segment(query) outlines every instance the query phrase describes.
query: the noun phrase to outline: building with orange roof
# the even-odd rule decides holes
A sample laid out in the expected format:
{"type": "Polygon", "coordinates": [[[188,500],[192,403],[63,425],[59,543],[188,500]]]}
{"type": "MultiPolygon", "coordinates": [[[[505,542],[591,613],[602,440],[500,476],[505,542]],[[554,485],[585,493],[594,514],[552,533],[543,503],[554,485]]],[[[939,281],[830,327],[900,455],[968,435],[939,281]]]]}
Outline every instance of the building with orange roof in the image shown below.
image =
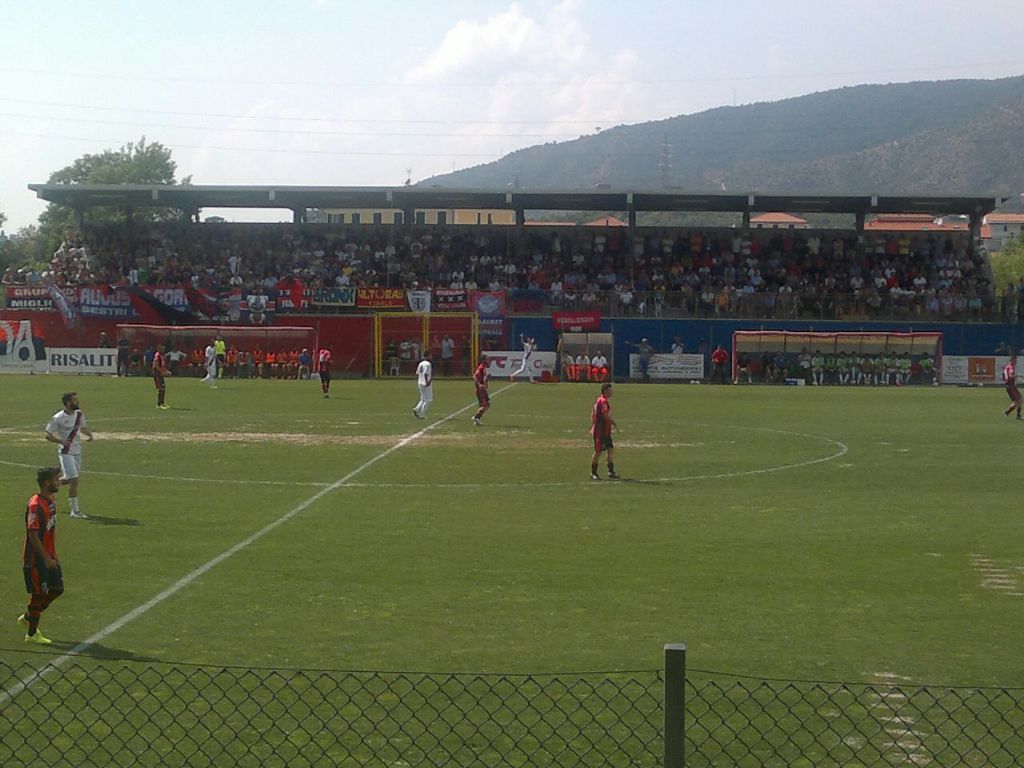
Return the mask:
{"type": "Polygon", "coordinates": [[[800,217],[780,212],[769,212],[750,217],[750,227],[756,229],[808,229],[809,225],[808,221],[800,217]]]}
{"type": "Polygon", "coordinates": [[[997,251],[1002,249],[1008,239],[1013,238],[1020,238],[1024,233],[1024,214],[1018,213],[1003,213],[993,212],[983,218],[983,230],[986,226],[989,231],[986,238],[984,230],[982,236],[986,246],[991,251],[997,251]]]}

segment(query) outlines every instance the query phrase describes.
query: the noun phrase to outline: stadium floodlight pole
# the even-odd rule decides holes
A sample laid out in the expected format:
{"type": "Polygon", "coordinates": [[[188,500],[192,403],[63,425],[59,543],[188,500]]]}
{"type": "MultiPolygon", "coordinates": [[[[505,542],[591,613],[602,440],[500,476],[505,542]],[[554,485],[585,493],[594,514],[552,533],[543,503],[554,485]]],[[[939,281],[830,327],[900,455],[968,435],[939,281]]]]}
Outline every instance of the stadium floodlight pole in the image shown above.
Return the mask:
{"type": "Polygon", "coordinates": [[[663,768],[685,768],[685,693],[686,671],[686,643],[664,644],[664,745],[663,768]]]}

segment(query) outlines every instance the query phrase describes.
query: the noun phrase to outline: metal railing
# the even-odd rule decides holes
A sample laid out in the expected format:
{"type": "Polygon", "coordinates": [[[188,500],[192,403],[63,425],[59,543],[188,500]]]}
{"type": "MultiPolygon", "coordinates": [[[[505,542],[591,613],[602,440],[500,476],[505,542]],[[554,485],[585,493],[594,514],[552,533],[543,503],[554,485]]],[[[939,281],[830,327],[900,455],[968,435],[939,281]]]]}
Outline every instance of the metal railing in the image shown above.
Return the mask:
{"type": "Polygon", "coordinates": [[[664,670],[554,674],[447,674],[239,668],[179,664],[26,654],[18,663],[0,659],[0,765],[6,766],[469,766],[780,766],[1016,766],[1024,762],[1024,689],[952,688],[761,680],[686,669],[685,645],[666,646],[664,670]]]}

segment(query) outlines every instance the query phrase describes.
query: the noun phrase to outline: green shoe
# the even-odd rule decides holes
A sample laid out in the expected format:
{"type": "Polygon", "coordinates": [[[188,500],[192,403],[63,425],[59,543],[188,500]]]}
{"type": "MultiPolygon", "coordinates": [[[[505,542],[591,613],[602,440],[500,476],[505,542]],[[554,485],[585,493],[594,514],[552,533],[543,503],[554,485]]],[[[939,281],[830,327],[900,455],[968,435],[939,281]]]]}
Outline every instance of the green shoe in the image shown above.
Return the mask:
{"type": "Polygon", "coordinates": [[[25,642],[43,645],[48,645],[52,644],[52,641],[44,636],[38,628],[35,633],[36,634],[30,635],[26,634],[25,638],[25,642]]]}
{"type": "Polygon", "coordinates": [[[30,625],[27,619],[26,614],[22,613],[17,619],[18,624],[27,628],[30,625]]]}

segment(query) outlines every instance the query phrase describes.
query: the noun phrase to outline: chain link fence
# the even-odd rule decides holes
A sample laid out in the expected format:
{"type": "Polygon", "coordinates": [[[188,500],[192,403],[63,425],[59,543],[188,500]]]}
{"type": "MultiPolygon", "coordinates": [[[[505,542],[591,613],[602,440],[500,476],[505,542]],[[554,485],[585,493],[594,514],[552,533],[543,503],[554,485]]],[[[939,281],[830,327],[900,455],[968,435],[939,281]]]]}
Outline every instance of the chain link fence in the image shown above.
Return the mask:
{"type": "Polygon", "coordinates": [[[0,721],[0,766],[155,766],[286,768],[346,766],[660,766],[662,681],[659,671],[557,675],[439,674],[254,669],[76,660],[31,679],[42,665],[38,659],[15,664],[0,659],[0,679],[8,691],[21,680],[31,681],[3,705],[0,721]]]}
{"type": "Polygon", "coordinates": [[[686,766],[728,766],[736,768],[854,766],[906,766],[1010,768],[1024,763],[1024,689],[944,688],[812,682],[762,681],[691,672],[686,682],[686,766]]]}
{"type": "Polygon", "coordinates": [[[884,685],[759,680],[685,669],[685,653],[672,665],[667,647],[665,670],[530,675],[406,673],[218,667],[29,654],[0,660],[0,766],[19,766],[250,766],[254,768],[334,766],[663,766],[751,767],[838,766],[1019,766],[1024,760],[1024,689],[907,687],[884,685]]]}

